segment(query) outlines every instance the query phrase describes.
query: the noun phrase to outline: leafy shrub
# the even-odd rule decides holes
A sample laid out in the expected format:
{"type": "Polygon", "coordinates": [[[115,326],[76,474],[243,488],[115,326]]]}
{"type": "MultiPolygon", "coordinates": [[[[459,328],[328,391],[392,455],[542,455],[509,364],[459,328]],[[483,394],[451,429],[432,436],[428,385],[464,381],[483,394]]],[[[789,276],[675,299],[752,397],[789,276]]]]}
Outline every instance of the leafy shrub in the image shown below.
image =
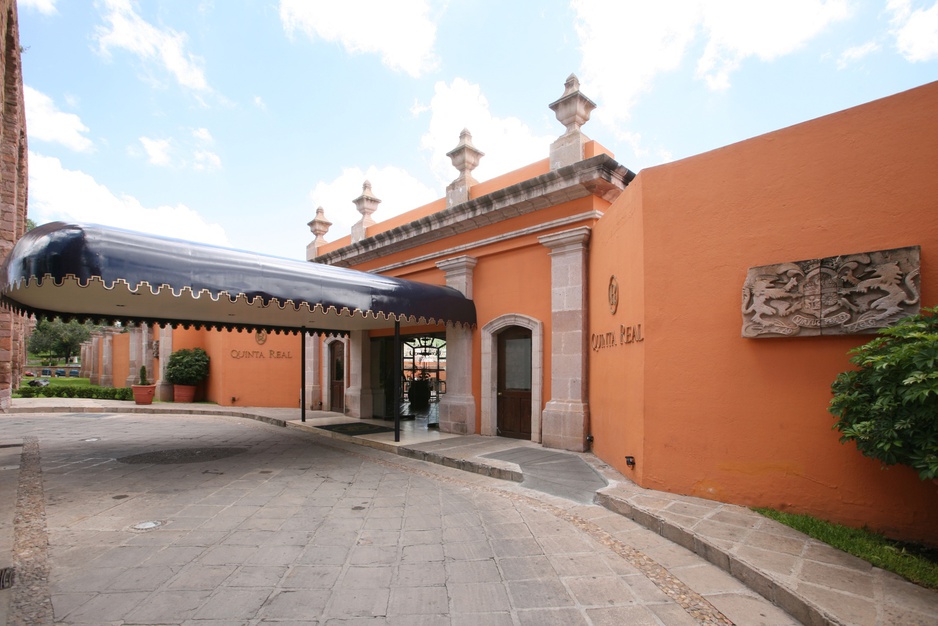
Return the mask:
{"type": "Polygon", "coordinates": [[[841,432],[841,442],[854,441],[862,454],[879,460],[885,465],[903,464],[915,468],[922,480],[938,478],[938,306],[899,321],[892,327],[880,330],[878,336],[868,343],[850,351],[850,361],[859,368],[839,374],[832,385],[833,398],[828,409],[837,419],[834,428],[841,432]]]}
{"type": "Polygon", "coordinates": [[[18,395],[23,398],[46,397],[86,398],[99,399],[133,400],[132,388],[88,387],[72,387],[51,385],[46,387],[35,387],[23,386],[17,390],[18,395]]]}
{"type": "Polygon", "coordinates": [[[167,364],[165,374],[167,381],[175,385],[197,385],[208,377],[210,357],[201,347],[192,349],[182,349],[172,353],[167,364]]]}

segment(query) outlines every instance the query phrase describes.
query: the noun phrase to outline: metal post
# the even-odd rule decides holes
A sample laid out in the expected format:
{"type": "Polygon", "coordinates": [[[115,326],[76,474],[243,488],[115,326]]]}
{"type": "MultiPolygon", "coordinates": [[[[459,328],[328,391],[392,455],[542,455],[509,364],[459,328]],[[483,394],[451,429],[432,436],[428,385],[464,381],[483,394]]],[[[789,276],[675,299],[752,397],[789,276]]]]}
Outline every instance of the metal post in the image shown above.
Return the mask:
{"type": "Polygon", "coordinates": [[[304,326],[300,331],[301,345],[301,392],[300,396],[301,400],[301,422],[306,422],[306,407],[305,398],[306,376],[306,330],[304,326]]]}
{"type": "Polygon", "coordinates": [[[400,442],[400,419],[401,389],[401,348],[400,325],[399,321],[395,321],[394,334],[393,363],[393,411],[395,428],[395,433],[394,442],[400,442]]]}

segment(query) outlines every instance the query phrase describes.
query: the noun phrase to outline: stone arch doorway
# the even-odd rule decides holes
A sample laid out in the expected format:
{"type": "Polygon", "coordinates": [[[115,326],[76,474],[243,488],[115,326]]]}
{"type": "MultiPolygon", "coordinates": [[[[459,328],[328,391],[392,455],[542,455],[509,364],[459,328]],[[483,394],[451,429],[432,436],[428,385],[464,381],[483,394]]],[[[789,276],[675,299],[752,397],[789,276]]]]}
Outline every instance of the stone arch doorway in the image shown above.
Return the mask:
{"type": "Polygon", "coordinates": [[[543,324],[537,319],[522,314],[509,314],[497,318],[484,325],[481,330],[482,347],[482,373],[481,434],[494,436],[499,434],[499,408],[498,404],[499,372],[499,361],[504,364],[509,351],[526,349],[523,340],[506,350],[505,341],[521,339],[529,334],[530,358],[530,439],[535,442],[541,442],[541,418],[543,391],[543,324]]]}

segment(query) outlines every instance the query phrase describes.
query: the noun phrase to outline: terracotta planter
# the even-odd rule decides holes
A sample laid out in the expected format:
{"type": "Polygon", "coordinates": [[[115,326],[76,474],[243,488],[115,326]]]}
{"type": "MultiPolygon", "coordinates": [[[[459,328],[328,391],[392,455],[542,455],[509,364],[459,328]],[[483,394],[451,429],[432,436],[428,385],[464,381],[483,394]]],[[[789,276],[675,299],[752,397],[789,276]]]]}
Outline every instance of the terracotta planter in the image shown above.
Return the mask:
{"type": "Polygon", "coordinates": [[[147,405],[151,404],[154,398],[156,385],[131,385],[135,403],[139,405],[147,405]]]}
{"type": "Polygon", "coordinates": [[[173,385],[174,402],[181,403],[190,403],[194,401],[196,386],[192,385],[173,385]]]}

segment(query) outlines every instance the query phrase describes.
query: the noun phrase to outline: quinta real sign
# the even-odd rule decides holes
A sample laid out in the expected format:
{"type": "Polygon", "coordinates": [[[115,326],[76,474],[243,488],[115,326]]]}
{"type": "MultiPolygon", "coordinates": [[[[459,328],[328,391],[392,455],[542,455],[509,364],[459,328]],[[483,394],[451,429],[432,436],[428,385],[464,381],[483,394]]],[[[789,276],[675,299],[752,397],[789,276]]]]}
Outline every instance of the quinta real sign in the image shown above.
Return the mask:
{"type": "MultiPolygon", "coordinates": [[[[590,339],[591,350],[598,352],[603,349],[638,343],[644,341],[641,324],[619,326],[618,332],[614,330],[608,332],[591,334],[590,339]]],[[[617,311],[619,300],[619,286],[616,278],[613,274],[610,279],[607,293],[610,313],[614,316],[617,311]]]]}
{"type": "Polygon", "coordinates": [[[591,334],[590,341],[592,350],[597,352],[603,349],[624,345],[628,345],[644,341],[641,324],[634,325],[620,325],[619,330],[602,333],[597,333],[591,334]]]}

